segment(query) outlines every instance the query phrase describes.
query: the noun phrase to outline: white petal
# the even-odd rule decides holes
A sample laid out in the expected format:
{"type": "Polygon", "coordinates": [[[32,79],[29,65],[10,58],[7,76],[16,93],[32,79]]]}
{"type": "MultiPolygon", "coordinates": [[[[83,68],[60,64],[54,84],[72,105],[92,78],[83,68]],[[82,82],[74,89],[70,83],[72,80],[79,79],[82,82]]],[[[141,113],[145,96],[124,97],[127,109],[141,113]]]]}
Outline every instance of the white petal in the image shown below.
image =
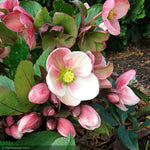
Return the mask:
{"type": "Polygon", "coordinates": [[[64,56],[65,67],[68,68],[73,68],[75,74],[78,75],[83,76],[87,76],[91,73],[92,67],[91,59],[87,56],[88,55],[82,52],[71,52],[73,53],[68,53],[68,54],[64,56]]]}
{"type": "Polygon", "coordinates": [[[92,73],[88,76],[87,77],[83,77],[77,76],[74,82],[69,84],[69,88],[72,96],[76,98],[76,99],[83,100],[89,100],[95,98],[99,93],[99,82],[96,76],[92,73]]]}
{"type": "Polygon", "coordinates": [[[128,105],[133,105],[137,104],[140,100],[131,89],[131,87],[130,89],[127,85],[126,87],[124,87],[121,91],[119,95],[120,101],[122,101],[123,104],[128,105]]]}
{"type": "Polygon", "coordinates": [[[78,106],[76,105],[80,104],[81,101],[77,99],[72,96],[69,89],[67,88],[69,87],[66,87],[66,91],[64,96],[63,97],[59,97],[58,95],[58,97],[61,101],[63,103],[69,106],[78,106]]]}
{"type": "Polygon", "coordinates": [[[59,80],[59,76],[58,78],[59,74],[59,71],[53,66],[52,65],[49,69],[48,73],[46,77],[46,80],[49,90],[55,94],[55,95],[60,96],[64,96],[65,94],[65,90],[62,82],[60,81],[59,80]]]}

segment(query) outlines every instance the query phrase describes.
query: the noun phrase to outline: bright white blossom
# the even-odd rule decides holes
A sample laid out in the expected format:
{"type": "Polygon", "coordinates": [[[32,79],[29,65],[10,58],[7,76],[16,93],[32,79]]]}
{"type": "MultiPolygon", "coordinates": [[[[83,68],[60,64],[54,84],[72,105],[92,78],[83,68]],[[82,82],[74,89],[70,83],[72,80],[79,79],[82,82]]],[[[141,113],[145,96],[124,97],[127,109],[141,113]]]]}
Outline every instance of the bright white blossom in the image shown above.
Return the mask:
{"type": "Polygon", "coordinates": [[[97,78],[92,72],[91,74],[92,68],[92,64],[90,59],[84,52],[80,52],[78,51],[72,52],[67,48],[58,48],[53,51],[49,56],[46,63],[46,67],[48,72],[46,79],[46,81],[50,90],[51,91],[65,104],[70,106],[74,106],[78,105],[81,101],[93,99],[94,98],[98,95],[99,91],[99,83],[97,78]]]}

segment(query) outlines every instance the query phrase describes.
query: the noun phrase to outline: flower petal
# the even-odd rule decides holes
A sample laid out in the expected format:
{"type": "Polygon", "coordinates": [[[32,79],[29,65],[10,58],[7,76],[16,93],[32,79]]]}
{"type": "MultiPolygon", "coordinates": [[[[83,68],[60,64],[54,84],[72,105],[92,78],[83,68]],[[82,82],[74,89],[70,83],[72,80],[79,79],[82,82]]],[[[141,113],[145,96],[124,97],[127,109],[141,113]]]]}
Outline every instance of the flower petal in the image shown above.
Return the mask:
{"type": "Polygon", "coordinates": [[[118,91],[119,90],[125,87],[134,76],[135,76],[136,72],[135,70],[130,70],[124,73],[118,77],[115,83],[115,87],[118,91]]]}
{"type": "Polygon", "coordinates": [[[59,82],[59,72],[60,74],[59,70],[58,70],[53,66],[52,65],[49,69],[47,76],[46,75],[46,80],[49,90],[53,92],[55,95],[60,96],[64,96],[65,94],[65,90],[63,86],[63,84],[60,80],[59,82]]]}
{"type": "Polygon", "coordinates": [[[124,111],[127,111],[128,110],[125,105],[121,102],[118,103],[120,104],[115,104],[117,107],[124,111]]]}
{"type": "Polygon", "coordinates": [[[47,59],[46,66],[47,72],[52,64],[57,68],[60,69],[61,67],[65,67],[63,57],[67,54],[72,52],[67,48],[58,48],[53,51],[51,53],[47,59]]]}
{"type": "Polygon", "coordinates": [[[127,86],[125,87],[120,91],[119,96],[121,102],[126,105],[133,105],[137,104],[140,100],[131,89],[132,88],[130,88],[127,86]]]}
{"type": "Polygon", "coordinates": [[[117,94],[113,93],[109,93],[107,96],[107,98],[110,102],[114,103],[118,103],[119,101],[119,96],[117,94]]]}
{"type": "Polygon", "coordinates": [[[66,105],[71,106],[78,106],[76,105],[80,104],[81,100],[74,98],[70,92],[69,88],[67,87],[65,87],[66,91],[65,95],[62,97],[58,96],[59,100],[66,105]]]}
{"type": "Polygon", "coordinates": [[[107,19],[108,15],[111,9],[112,10],[113,9],[115,5],[115,1],[113,0],[106,0],[103,6],[103,15],[102,13],[103,20],[107,19]]]}
{"type": "Polygon", "coordinates": [[[105,79],[111,75],[113,71],[113,64],[109,62],[108,62],[107,66],[97,65],[94,66],[94,73],[97,77],[97,78],[101,80],[105,79]]]}
{"type": "Polygon", "coordinates": [[[108,20],[109,19],[104,20],[104,23],[108,30],[108,32],[112,34],[113,35],[119,35],[120,33],[120,25],[117,19],[113,18],[114,19],[108,20]]]}
{"type": "Polygon", "coordinates": [[[16,32],[20,32],[24,30],[25,28],[23,24],[21,23],[20,18],[21,13],[19,12],[15,12],[17,13],[11,12],[13,13],[10,13],[4,17],[3,21],[6,26],[10,29],[16,32]]]}
{"type": "Polygon", "coordinates": [[[109,80],[105,79],[101,80],[99,80],[100,87],[101,89],[104,88],[111,88],[112,86],[111,82],[109,80]]]}
{"type": "Polygon", "coordinates": [[[71,53],[70,53],[64,56],[65,67],[68,68],[73,68],[73,70],[76,76],[77,75],[83,76],[87,76],[91,73],[92,67],[91,59],[83,52],[73,52],[71,53]]]}
{"type": "Polygon", "coordinates": [[[75,98],[81,100],[89,100],[94,98],[98,95],[99,91],[99,82],[95,75],[92,72],[89,76],[85,77],[81,77],[77,76],[74,82],[69,84],[69,87],[71,95],[75,98]]]}
{"type": "Polygon", "coordinates": [[[130,9],[130,5],[128,0],[115,0],[115,4],[114,11],[116,20],[117,19],[119,19],[126,15],[126,12],[127,14],[129,7],[130,9]]]}

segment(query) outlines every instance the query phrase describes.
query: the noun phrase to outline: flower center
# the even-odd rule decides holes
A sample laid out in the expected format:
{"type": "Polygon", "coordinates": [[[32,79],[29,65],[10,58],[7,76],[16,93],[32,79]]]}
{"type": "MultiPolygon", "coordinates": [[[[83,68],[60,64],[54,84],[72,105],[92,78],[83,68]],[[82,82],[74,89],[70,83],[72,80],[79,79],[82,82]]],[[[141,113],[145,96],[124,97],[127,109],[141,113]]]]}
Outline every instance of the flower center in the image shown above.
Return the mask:
{"type": "Polygon", "coordinates": [[[109,20],[113,19],[114,15],[114,10],[113,9],[111,10],[110,11],[107,18],[109,19],[107,20],[109,20]]]}
{"type": "Polygon", "coordinates": [[[64,82],[69,83],[73,81],[75,77],[74,73],[71,71],[67,71],[66,73],[65,71],[63,78],[64,82]]]}

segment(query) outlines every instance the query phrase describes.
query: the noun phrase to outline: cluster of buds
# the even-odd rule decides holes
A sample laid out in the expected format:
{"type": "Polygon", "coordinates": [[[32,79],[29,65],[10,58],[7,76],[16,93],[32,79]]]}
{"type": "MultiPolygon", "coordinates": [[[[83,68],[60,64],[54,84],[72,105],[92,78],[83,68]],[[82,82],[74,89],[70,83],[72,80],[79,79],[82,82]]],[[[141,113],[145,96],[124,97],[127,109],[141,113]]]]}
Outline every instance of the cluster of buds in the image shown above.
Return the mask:
{"type": "Polygon", "coordinates": [[[6,124],[5,122],[5,133],[10,136],[11,136],[16,139],[21,139],[24,133],[28,133],[32,132],[37,129],[41,125],[42,121],[42,119],[41,114],[35,112],[31,112],[31,113],[25,115],[19,119],[14,119],[14,117],[12,116],[7,116],[5,120],[6,124]]]}

